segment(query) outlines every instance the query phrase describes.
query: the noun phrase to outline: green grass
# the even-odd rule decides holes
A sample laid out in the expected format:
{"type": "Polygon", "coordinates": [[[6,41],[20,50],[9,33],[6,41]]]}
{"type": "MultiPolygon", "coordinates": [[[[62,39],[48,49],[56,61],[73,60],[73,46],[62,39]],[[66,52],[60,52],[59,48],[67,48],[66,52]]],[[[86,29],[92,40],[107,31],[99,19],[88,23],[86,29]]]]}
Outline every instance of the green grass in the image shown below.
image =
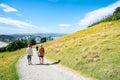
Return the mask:
{"type": "MultiPolygon", "coordinates": [[[[49,59],[53,60],[54,61],[61,60],[60,64],[61,64],[70,68],[85,76],[94,78],[100,80],[120,80],[120,76],[119,78],[120,72],[120,30],[120,21],[115,21],[111,22],[105,22],[99,23],[99,24],[94,26],[77,32],[60,38],[53,41],[48,42],[43,44],[45,48],[46,52],[46,54],[45,56],[49,59]]],[[[17,80],[19,79],[16,68],[16,64],[20,56],[24,54],[25,53],[25,49],[20,49],[22,50],[16,50],[18,51],[0,53],[0,80],[17,80]]]]}
{"type": "Polygon", "coordinates": [[[19,78],[16,67],[17,62],[20,56],[24,54],[25,53],[25,49],[21,49],[21,50],[14,51],[12,52],[8,52],[0,53],[0,80],[19,80],[19,78]]]}
{"type": "Polygon", "coordinates": [[[94,26],[77,32],[60,38],[53,41],[48,42],[43,44],[46,50],[46,57],[54,61],[59,60],[61,60],[61,64],[70,68],[77,71],[77,72],[86,76],[94,78],[100,80],[120,80],[120,76],[119,78],[120,72],[120,34],[120,21],[113,21],[111,22],[103,22],[98,24],[94,26]]]}

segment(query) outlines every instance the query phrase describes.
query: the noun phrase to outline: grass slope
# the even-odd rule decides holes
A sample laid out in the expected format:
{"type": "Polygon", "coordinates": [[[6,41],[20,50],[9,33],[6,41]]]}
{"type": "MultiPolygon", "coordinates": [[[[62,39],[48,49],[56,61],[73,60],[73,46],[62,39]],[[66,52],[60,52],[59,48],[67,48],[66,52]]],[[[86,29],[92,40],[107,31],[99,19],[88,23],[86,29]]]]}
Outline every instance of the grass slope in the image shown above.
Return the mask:
{"type": "Polygon", "coordinates": [[[8,52],[0,53],[0,80],[19,80],[18,74],[17,73],[16,64],[20,56],[24,54],[25,53],[25,49],[21,49],[21,50],[14,51],[12,52],[8,52]]]}
{"type": "Polygon", "coordinates": [[[113,21],[111,22],[103,22],[93,26],[93,27],[88,28],[77,32],[60,38],[53,41],[48,42],[43,44],[46,50],[46,57],[52,60],[61,60],[61,64],[77,71],[81,74],[85,75],[89,77],[92,77],[99,80],[120,80],[120,21],[113,21]]]}

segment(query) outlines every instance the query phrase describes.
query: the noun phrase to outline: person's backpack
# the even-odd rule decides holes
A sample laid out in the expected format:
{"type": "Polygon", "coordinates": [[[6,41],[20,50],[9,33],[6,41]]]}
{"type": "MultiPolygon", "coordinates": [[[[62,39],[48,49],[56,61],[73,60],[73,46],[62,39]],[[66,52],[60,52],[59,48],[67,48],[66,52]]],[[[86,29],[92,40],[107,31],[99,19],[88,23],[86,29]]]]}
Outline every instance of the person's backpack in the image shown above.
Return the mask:
{"type": "Polygon", "coordinates": [[[40,54],[44,54],[44,48],[40,48],[39,52],[40,54]]]}

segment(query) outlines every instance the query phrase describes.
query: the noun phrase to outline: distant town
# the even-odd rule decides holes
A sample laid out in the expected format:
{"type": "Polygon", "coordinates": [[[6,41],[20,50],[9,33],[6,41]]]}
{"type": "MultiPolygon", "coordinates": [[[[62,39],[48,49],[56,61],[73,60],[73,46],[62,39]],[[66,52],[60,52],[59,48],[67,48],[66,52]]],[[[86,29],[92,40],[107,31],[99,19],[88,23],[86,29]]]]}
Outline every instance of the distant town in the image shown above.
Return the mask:
{"type": "Polygon", "coordinates": [[[47,39],[45,40],[48,41],[53,40],[62,36],[67,35],[65,34],[51,33],[38,33],[34,34],[17,34],[5,35],[1,34],[3,35],[0,35],[0,41],[7,42],[7,43],[17,40],[25,40],[29,41],[31,39],[35,39],[36,43],[41,43],[41,39],[43,38],[47,39]]]}

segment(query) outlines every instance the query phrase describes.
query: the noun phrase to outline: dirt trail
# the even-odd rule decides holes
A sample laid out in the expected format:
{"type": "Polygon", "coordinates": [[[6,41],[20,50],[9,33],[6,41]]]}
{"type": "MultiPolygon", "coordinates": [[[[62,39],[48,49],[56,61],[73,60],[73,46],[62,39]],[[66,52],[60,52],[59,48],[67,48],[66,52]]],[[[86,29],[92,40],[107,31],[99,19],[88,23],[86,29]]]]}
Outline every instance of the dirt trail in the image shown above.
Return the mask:
{"type": "Polygon", "coordinates": [[[32,65],[28,65],[27,62],[27,57],[26,55],[21,58],[18,63],[18,71],[20,75],[20,80],[90,80],[88,79],[87,79],[77,74],[76,73],[69,70],[68,69],[58,65],[59,64],[56,64],[60,62],[51,62],[45,59],[44,64],[42,65],[37,64],[39,63],[38,57],[35,50],[34,49],[34,54],[32,58],[32,65]]]}

